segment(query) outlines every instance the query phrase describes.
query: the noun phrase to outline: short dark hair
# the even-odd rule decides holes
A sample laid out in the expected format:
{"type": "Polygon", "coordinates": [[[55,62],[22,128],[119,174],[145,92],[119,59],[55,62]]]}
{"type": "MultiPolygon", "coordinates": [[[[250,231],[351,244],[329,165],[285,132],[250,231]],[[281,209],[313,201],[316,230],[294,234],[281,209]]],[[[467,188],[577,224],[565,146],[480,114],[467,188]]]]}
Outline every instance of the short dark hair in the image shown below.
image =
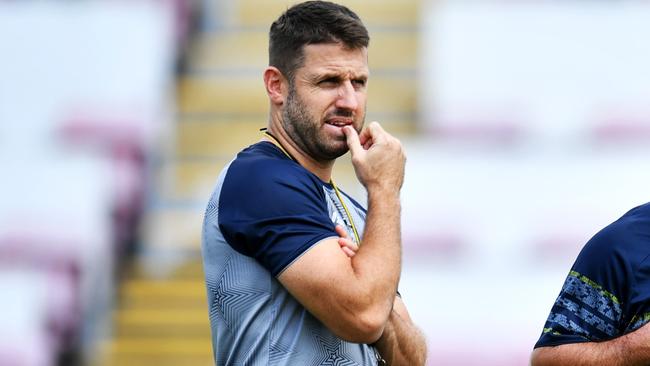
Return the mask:
{"type": "Polygon", "coordinates": [[[342,43],[344,47],[351,49],[358,49],[368,47],[369,41],[368,31],[357,14],[344,6],[326,1],[307,1],[288,8],[271,26],[269,36],[269,65],[278,68],[292,84],[295,71],[302,66],[304,59],[304,53],[303,46],[311,44],[328,43],[342,43]]]}

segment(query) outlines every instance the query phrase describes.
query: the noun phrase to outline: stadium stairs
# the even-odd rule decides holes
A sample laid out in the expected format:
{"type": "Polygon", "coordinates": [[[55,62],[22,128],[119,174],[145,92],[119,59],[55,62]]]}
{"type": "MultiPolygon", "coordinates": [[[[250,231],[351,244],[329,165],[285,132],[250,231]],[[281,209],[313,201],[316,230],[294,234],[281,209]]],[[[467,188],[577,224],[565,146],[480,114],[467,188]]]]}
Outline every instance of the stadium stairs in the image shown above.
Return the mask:
{"type": "MultiPolygon", "coordinates": [[[[174,148],[157,163],[155,182],[142,227],[142,247],[124,270],[112,317],[112,330],[99,347],[97,366],[174,365],[213,365],[205,289],[200,254],[200,239],[203,210],[219,172],[240,148],[260,140],[259,128],[266,126],[268,105],[262,82],[262,73],[267,61],[267,35],[269,23],[289,5],[289,1],[243,0],[229,5],[228,23],[200,31],[190,44],[187,64],[177,83],[177,121],[174,148]]],[[[379,120],[388,131],[400,136],[407,136],[415,132],[417,78],[418,16],[419,0],[398,1],[382,0],[369,2],[356,0],[343,2],[361,16],[371,33],[369,60],[371,72],[367,121],[379,120]]],[[[348,162],[345,158],[335,172],[336,182],[354,196],[363,198],[348,162]]]]}

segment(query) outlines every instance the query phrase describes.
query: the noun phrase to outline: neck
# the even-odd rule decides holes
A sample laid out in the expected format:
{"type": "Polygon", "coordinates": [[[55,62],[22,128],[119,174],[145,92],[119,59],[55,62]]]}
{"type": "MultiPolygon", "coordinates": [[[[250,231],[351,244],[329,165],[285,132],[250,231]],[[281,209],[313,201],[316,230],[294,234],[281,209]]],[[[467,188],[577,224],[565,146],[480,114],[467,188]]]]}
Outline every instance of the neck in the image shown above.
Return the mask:
{"type": "Polygon", "coordinates": [[[265,136],[264,139],[274,142],[273,137],[276,141],[290,156],[289,157],[298,162],[302,166],[325,182],[330,182],[333,168],[335,160],[321,161],[315,159],[298,147],[298,146],[288,135],[282,127],[270,122],[268,130],[272,136],[271,138],[265,136]]]}

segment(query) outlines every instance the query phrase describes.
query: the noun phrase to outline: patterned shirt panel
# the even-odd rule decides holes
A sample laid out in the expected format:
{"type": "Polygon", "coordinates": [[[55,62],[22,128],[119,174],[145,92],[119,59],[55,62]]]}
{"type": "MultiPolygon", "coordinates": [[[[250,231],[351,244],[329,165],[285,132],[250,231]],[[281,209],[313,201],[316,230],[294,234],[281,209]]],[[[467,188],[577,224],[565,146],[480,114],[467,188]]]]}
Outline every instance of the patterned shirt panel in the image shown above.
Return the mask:
{"type": "Polygon", "coordinates": [[[650,264],[646,259],[650,253],[650,204],[646,204],[633,209],[595,235],[584,247],[573,266],[552,308],[543,330],[542,334],[535,347],[551,346],[572,343],[609,340],[635,330],[650,321],[650,264]]]}
{"type": "MultiPolygon", "coordinates": [[[[285,156],[273,144],[262,142],[243,150],[222,172],[205,214],[202,247],[215,363],[222,365],[377,365],[374,347],[343,341],[332,333],[287,292],[277,279],[279,274],[303,253],[321,240],[337,236],[334,226],[341,223],[354,239],[351,223],[333,188],[285,156]]],[[[341,192],[358,232],[362,234],[366,211],[356,202],[341,192]]]]}

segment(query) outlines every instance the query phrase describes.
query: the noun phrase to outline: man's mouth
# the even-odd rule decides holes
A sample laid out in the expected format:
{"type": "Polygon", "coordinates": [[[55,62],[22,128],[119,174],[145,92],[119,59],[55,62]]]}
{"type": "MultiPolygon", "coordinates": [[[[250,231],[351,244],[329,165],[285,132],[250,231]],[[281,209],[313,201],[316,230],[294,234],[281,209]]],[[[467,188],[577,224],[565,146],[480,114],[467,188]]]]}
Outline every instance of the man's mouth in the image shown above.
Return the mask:
{"type": "Polygon", "coordinates": [[[343,127],[348,125],[352,125],[353,122],[352,119],[346,118],[335,118],[331,119],[327,119],[326,124],[332,125],[338,127],[343,127]]]}

